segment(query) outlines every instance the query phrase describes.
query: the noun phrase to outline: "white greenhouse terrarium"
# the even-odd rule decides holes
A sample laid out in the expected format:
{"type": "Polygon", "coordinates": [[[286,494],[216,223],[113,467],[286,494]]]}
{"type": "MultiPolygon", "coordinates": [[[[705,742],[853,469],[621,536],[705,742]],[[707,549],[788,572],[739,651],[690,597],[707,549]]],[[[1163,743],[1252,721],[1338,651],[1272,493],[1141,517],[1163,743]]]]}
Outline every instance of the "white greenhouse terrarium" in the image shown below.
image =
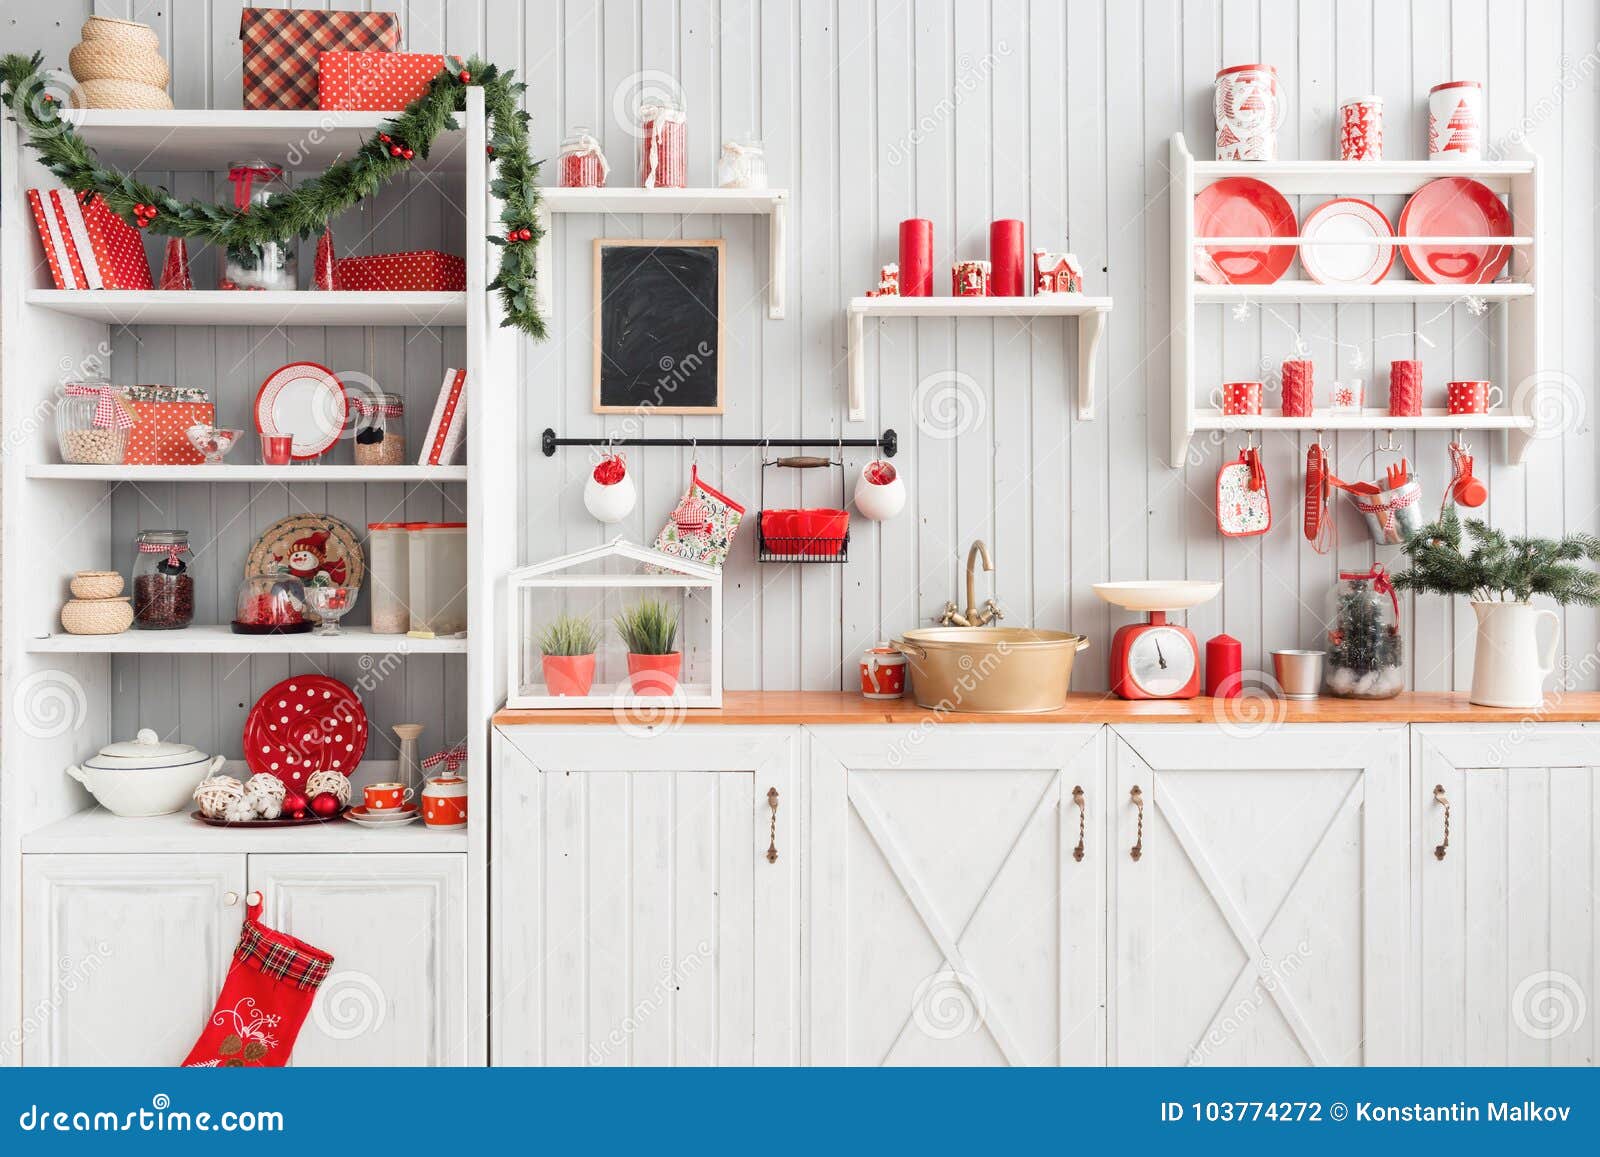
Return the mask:
{"type": "Polygon", "coordinates": [[[509,575],[508,707],[537,709],[687,707],[721,707],[722,697],[722,595],[720,570],[619,539],[603,545],[517,569],[509,575]]]}

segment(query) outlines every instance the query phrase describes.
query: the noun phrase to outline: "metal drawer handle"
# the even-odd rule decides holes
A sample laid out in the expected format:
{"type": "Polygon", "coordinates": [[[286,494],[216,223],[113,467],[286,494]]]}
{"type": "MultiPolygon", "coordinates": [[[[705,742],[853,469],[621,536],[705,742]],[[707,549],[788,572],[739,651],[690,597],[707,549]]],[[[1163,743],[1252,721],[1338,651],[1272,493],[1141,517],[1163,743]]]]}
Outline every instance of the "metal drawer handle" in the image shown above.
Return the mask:
{"type": "Polygon", "coordinates": [[[1076,846],[1073,851],[1074,862],[1082,862],[1085,854],[1085,794],[1081,785],[1075,785],[1072,791],[1072,800],[1079,810],[1079,838],[1076,846]]]}
{"type": "Polygon", "coordinates": [[[1446,857],[1450,839],[1451,811],[1451,805],[1442,784],[1437,784],[1433,792],[1436,805],[1442,805],[1444,809],[1443,842],[1436,846],[1434,853],[1437,860],[1443,861],[1446,857]]]}
{"type": "Polygon", "coordinates": [[[767,801],[771,811],[769,845],[766,855],[769,864],[778,862],[779,854],[776,845],[776,820],[779,803],[779,791],[775,788],[769,788],[767,795],[767,801]]]}
{"type": "Polygon", "coordinates": [[[1130,850],[1131,859],[1138,862],[1142,857],[1142,846],[1144,807],[1143,792],[1137,784],[1130,789],[1130,800],[1136,806],[1138,814],[1137,819],[1136,842],[1130,850]]]}

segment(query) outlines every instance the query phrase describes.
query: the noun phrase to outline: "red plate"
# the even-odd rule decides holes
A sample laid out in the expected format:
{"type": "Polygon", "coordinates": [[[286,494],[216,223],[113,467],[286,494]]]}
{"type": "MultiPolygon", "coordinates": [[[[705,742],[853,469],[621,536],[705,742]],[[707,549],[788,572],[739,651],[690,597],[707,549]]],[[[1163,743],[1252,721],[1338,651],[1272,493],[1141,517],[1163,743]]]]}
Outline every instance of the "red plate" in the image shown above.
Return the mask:
{"type": "Polygon", "coordinates": [[[252,772],[276,775],[291,789],[303,792],[306,778],[317,770],[334,770],[349,776],[363,757],[369,724],[361,702],[350,688],[338,680],[315,674],[287,678],[264,693],[248,714],[243,734],[246,762],[252,772]]]}
{"type": "MultiPolygon", "coordinates": [[[[1295,215],[1287,200],[1267,183],[1250,177],[1229,177],[1211,184],[1195,197],[1195,231],[1197,237],[1259,237],[1294,238],[1297,228],[1295,215]]],[[[1208,254],[1227,282],[1236,284],[1270,284],[1282,277],[1294,260],[1294,246],[1196,246],[1208,254]]]]}
{"type": "MultiPolygon", "coordinates": [[[[1454,236],[1511,236],[1512,228],[1509,212],[1499,198],[1483,183],[1464,177],[1445,177],[1426,184],[1406,202],[1399,219],[1399,234],[1403,237],[1454,236]]],[[[1402,258],[1417,280],[1438,284],[1478,284],[1492,281],[1504,268],[1510,255],[1508,246],[1402,246],[1402,258]]]]}
{"type": "Polygon", "coordinates": [[[254,404],[254,419],[257,433],[268,436],[292,436],[292,458],[299,460],[315,459],[334,446],[342,433],[348,413],[348,399],[344,386],[332,372],[320,364],[309,362],[294,362],[280,367],[263,382],[254,404]]]}

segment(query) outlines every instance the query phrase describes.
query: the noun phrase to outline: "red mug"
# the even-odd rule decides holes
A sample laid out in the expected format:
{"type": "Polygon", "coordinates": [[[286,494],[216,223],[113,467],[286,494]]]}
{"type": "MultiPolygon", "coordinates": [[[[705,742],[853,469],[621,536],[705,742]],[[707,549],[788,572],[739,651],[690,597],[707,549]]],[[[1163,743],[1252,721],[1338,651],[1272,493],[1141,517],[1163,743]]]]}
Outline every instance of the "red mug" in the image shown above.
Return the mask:
{"type": "Polygon", "coordinates": [[[413,794],[411,789],[397,782],[384,782],[366,785],[363,792],[365,806],[370,811],[391,811],[399,809],[413,794]]]}
{"type": "Polygon", "coordinates": [[[1502,391],[1487,381],[1453,381],[1447,384],[1447,414],[1483,414],[1500,405],[1503,399],[1502,391]]]}
{"type": "Polygon", "coordinates": [[[1263,385],[1260,381],[1228,382],[1212,392],[1211,400],[1214,407],[1219,408],[1225,416],[1247,416],[1260,415],[1262,411],[1263,385]]]}
{"type": "Polygon", "coordinates": [[[860,685],[862,697],[870,699],[897,699],[903,697],[906,686],[906,660],[904,655],[885,642],[863,653],[860,662],[860,685]]]}

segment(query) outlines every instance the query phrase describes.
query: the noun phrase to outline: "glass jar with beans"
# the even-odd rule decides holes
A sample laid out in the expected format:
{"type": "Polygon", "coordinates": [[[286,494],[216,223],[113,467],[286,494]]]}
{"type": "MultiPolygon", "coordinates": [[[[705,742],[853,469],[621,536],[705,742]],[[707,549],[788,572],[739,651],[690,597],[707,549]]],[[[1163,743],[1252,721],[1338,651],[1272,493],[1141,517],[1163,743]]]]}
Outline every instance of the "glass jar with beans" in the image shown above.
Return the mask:
{"type": "Polygon", "coordinates": [[[195,587],[191,566],[188,531],[184,530],[153,529],[141,531],[136,539],[133,572],[133,599],[134,625],[139,630],[181,629],[188,626],[194,619],[195,587]]]}
{"type": "Polygon", "coordinates": [[[59,448],[63,463],[90,465],[121,465],[125,460],[133,418],[131,411],[115,387],[101,377],[66,383],[58,393],[55,416],[59,448]]]}
{"type": "Polygon", "coordinates": [[[395,394],[377,393],[355,396],[352,400],[356,418],[354,441],[354,460],[358,466],[398,466],[406,463],[405,414],[403,397],[395,394]]]}

